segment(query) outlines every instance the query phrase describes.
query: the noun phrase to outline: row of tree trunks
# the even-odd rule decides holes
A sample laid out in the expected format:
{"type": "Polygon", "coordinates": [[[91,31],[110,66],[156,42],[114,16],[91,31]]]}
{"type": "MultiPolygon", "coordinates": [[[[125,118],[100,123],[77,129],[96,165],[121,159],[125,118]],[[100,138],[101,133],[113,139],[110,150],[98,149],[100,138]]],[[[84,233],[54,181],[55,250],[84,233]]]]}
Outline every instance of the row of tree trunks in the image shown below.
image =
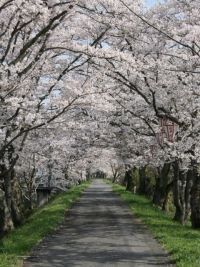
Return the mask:
{"type": "Polygon", "coordinates": [[[199,228],[200,230],[200,177],[199,172],[197,166],[198,166],[196,163],[192,165],[191,169],[186,172],[181,170],[179,164],[181,164],[177,161],[173,163],[174,173],[174,202],[176,209],[174,219],[182,224],[184,224],[188,219],[191,214],[191,219],[193,229],[194,228],[199,228]]]}
{"type": "MultiPolygon", "coordinates": [[[[162,210],[166,211],[168,202],[169,194],[171,191],[173,194],[173,198],[175,210],[174,220],[179,222],[183,225],[190,217],[192,224],[193,228],[200,228],[200,176],[198,168],[196,163],[188,170],[182,170],[180,161],[178,159],[172,163],[165,163],[163,167],[158,169],[158,174],[155,178],[155,186],[153,194],[153,203],[158,206],[162,207],[162,210]],[[173,177],[169,174],[172,169],[173,173],[173,177]]],[[[146,175],[146,167],[143,167],[138,170],[139,176],[139,182],[137,190],[139,194],[149,195],[148,188],[148,178],[146,175]]],[[[133,176],[134,171],[135,173],[135,168],[126,171],[124,182],[126,186],[126,190],[135,191],[136,185],[133,176]]]]}

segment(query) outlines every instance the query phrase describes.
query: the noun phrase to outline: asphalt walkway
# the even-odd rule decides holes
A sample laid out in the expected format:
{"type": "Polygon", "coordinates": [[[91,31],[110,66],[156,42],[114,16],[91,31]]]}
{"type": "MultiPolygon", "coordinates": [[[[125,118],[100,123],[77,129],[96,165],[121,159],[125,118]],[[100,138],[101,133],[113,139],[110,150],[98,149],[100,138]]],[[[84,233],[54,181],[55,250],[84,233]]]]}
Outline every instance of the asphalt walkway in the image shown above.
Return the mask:
{"type": "Polygon", "coordinates": [[[83,194],[79,201],[70,209],[63,224],[54,234],[45,238],[38,247],[34,249],[31,256],[24,262],[24,267],[113,267],[135,267],[170,266],[168,255],[166,253],[140,222],[134,218],[126,204],[113,192],[110,185],[108,185],[101,180],[95,180],[87,190],[83,194]]]}

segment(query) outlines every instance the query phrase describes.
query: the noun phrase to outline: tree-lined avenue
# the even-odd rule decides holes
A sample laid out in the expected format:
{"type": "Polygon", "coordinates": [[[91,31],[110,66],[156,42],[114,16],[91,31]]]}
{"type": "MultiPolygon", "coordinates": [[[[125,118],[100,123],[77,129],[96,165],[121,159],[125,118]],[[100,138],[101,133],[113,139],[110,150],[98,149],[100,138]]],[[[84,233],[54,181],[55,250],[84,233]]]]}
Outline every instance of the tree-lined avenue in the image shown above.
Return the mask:
{"type": "Polygon", "coordinates": [[[63,266],[76,267],[80,266],[95,267],[105,266],[109,267],[113,266],[118,267],[130,267],[139,266],[143,267],[162,266],[171,266],[169,257],[140,221],[132,216],[127,206],[116,194],[112,192],[111,186],[106,184],[101,180],[94,180],[90,187],[84,193],[80,199],[71,209],[67,214],[65,221],[62,225],[53,235],[46,237],[25,262],[23,267],[59,267],[63,266]]]}

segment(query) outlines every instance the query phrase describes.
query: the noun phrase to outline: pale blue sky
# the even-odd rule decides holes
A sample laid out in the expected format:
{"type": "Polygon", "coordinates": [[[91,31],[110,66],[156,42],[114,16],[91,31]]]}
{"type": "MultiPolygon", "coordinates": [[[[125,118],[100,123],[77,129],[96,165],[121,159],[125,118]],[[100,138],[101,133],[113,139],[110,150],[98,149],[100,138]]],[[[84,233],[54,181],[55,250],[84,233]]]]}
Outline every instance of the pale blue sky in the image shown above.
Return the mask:
{"type": "Polygon", "coordinates": [[[148,6],[151,6],[157,2],[159,1],[157,0],[145,0],[148,6]]]}

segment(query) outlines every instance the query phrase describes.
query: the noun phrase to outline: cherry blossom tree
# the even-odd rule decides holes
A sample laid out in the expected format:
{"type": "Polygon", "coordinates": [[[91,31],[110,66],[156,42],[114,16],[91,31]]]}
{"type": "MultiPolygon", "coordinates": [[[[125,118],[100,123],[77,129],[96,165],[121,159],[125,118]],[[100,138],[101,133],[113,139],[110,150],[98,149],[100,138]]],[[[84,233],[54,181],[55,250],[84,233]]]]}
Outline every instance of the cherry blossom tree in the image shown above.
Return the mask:
{"type": "MultiPolygon", "coordinates": [[[[184,222],[187,216],[187,206],[189,199],[189,193],[191,189],[191,170],[193,174],[193,182],[191,203],[196,211],[199,204],[198,197],[199,191],[197,171],[192,171],[198,164],[199,152],[198,117],[199,103],[198,99],[199,47],[199,34],[198,30],[199,18],[196,8],[197,3],[193,2],[188,3],[176,1],[169,1],[145,13],[139,10],[137,5],[132,6],[126,1],[117,1],[119,3],[95,9],[84,6],[92,19],[104,25],[106,24],[106,19],[111,21],[109,30],[104,34],[104,42],[98,47],[87,49],[82,44],[73,49],[96,58],[95,68],[103,68],[104,78],[104,86],[110,89],[110,94],[124,110],[134,118],[133,123],[130,123],[130,118],[126,118],[126,125],[130,125],[138,135],[156,136],[160,132],[159,121],[165,118],[177,125],[178,130],[175,139],[175,143],[170,143],[166,138],[161,147],[161,152],[157,153],[156,160],[164,166],[166,161],[172,164],[174,172],[174,201],[176,208],[175,219],[184,222]]],[[[198,212],[193,213],[192,207],[192,218],[197,221],[198,212]]],[[[193,225],[199,224],[193,221],[193,225]]],[[[71,49],[69,44],[68,49],[71,49]]]]}
{"type": "Polygon", "coordinates": [[[31,210],[35,194],[35,190],[40,183],[65,188],[71,183],[77,183],[87,178],[88,174],[101,170],[117,178],[118,167],[128,178],[135,169],[139,169],[140,181],[138,191],[145,194],[146,166],[152,166],[155,170],[155,188],[152,202],[164,207],[169,192],[173,186],[174,203],[176,210],[175,219],[184,224],[191,210],[193,227],[200,227],[200,177],[198,169],[200,157],[199,113],[200,105],[198,88],[199,84],[199,20],[198,0],[185,1],[169,0],[150,9],[146,9],[142,1],[121,0],[69,1],[57,0],[48,1],[0,0],[0,27],[1,31],[0,56],[0,110],[1,114],[0,135],[0,163],[1,197],[3,205],[1,226],[5,231],[11,229],[22,220],[23,208],[21,204],[26,199],[31,210]],[[176,125],[172,137],[160,123],[164,120],[176,125]]]}

